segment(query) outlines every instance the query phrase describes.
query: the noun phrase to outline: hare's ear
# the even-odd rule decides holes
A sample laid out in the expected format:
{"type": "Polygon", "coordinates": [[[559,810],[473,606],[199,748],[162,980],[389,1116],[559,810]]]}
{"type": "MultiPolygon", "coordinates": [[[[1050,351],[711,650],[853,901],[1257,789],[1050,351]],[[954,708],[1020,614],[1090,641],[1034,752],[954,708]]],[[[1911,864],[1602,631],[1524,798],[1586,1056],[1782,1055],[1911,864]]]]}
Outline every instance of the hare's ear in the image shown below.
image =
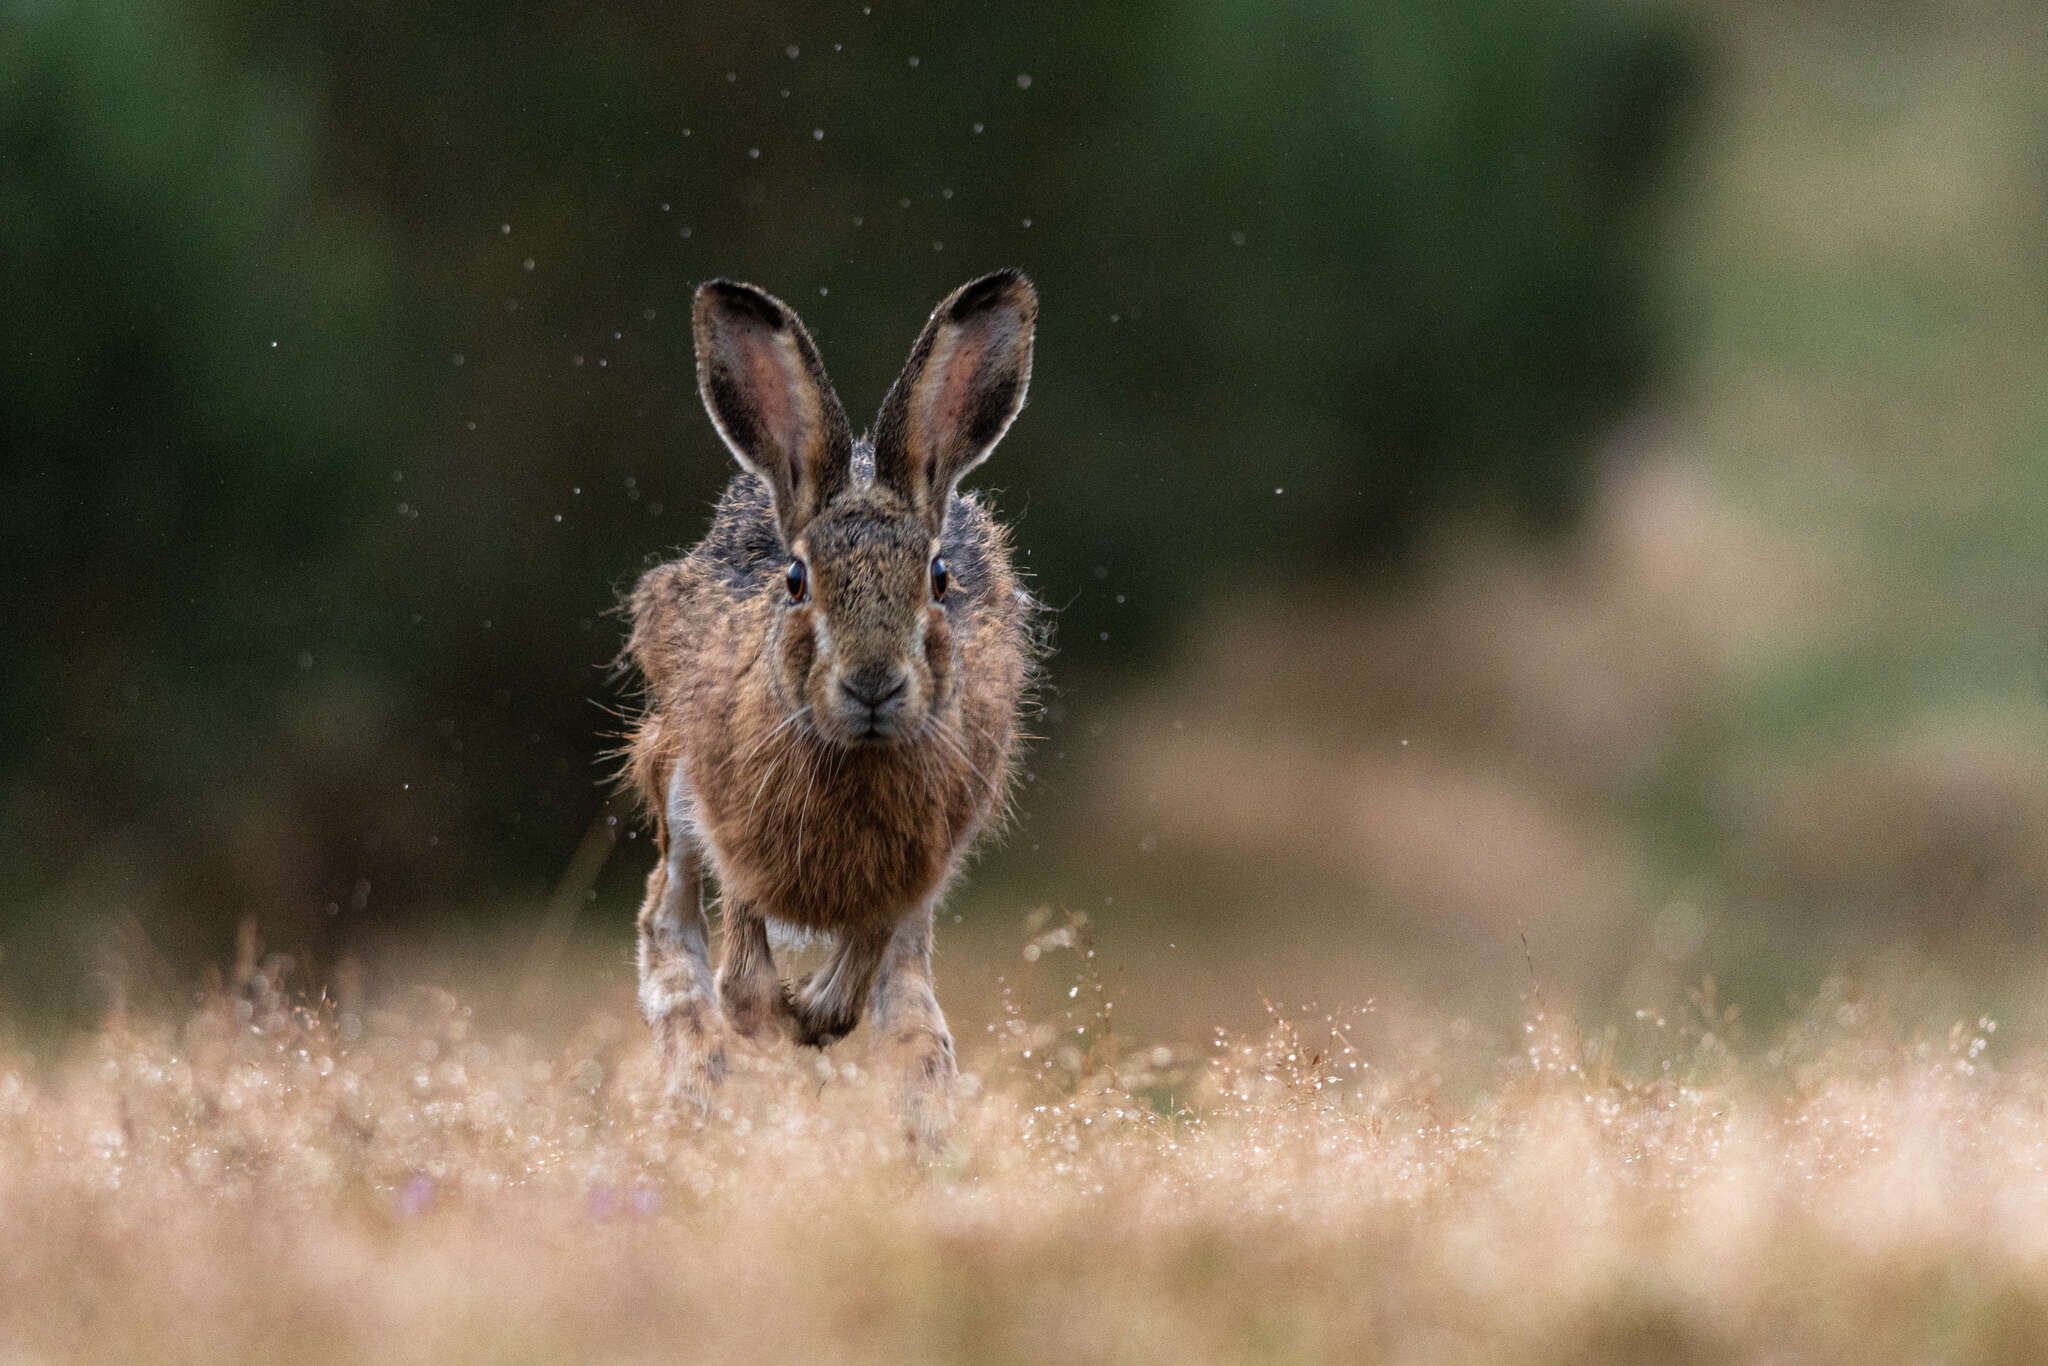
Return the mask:
{"type": "Polygon", "coordinates": [[[715,427],[740,464],[761,478],[770,490],[785,541],[795,537],[849,481],[852,444],[847,420],[814,346],[793,311],[772,296],[749,285],[716,279],[698,287],[692,313],[699,391],[715,427]]]}
{"type": "Polygon", "coordinates": [[[876,482],[899,493],[937,532],[943,528],[948,500],[963,475],[986,458],[1023,406],[1030,373],[1037,298],[1031,283],[1016,270],[1002,270],[962,286],[937,307],[914,346],[906,366],[883,403],[875,434],[876,482]]]}

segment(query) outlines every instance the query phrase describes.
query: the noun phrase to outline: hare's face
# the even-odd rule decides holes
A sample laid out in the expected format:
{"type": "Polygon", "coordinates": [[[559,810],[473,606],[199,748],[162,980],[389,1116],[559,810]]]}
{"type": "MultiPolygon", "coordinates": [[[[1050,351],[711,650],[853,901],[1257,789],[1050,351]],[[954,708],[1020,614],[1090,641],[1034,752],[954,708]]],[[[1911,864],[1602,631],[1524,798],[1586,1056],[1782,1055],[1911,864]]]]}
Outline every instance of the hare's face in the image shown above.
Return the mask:
{"type": "Polygon", "coordinates": [[[947,575],[930,527],[891,498],[854,496],[840,499],[796,538],[785,582],[772,588],[785,602],[774,659],[780,691],[791,710],[808,706],[811,728],[834,744],[852,746],[885,744],[921,735],[933,716],[951,703],[954,688],[953,643],[943,604],[947,575]]]}
{"type": "Polygon", "coordinates": [[[773,687],[790,715],[807,707],[811,729],[845,746],[909,742],[926,733],[955,699],[954,647],[943,605],[947,575],[937,559],[949,501],[962,476],[986,458],[1021,408],[1028,383],[1037,298],[1028,280],[1003,270],[962,286],[935,309],[878,414],[871,451],[856,476],[853,437],[812,342],[788,307],[754,287],[718,280],[699,287],[693,312],[700,395],[723,440],[768,491],[782,543],[791,554],[787,582],[765,590],[781,596],[769,645],[773,687]]]}

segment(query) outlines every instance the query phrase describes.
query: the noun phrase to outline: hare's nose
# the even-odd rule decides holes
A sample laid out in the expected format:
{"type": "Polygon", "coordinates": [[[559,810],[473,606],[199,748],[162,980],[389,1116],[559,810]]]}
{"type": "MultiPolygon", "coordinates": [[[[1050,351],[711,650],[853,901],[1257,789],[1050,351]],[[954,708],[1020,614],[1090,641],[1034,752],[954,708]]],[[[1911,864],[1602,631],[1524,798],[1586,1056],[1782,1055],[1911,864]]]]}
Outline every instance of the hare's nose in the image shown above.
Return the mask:
{"type": "Polygon", "coordinates": [[[907,685],[907,677],[887,664],[870,664],[843,677],[839,685],[842,692],[850,700],[872,711],[879,711],[887,704],[902,695],[907,685]]]}

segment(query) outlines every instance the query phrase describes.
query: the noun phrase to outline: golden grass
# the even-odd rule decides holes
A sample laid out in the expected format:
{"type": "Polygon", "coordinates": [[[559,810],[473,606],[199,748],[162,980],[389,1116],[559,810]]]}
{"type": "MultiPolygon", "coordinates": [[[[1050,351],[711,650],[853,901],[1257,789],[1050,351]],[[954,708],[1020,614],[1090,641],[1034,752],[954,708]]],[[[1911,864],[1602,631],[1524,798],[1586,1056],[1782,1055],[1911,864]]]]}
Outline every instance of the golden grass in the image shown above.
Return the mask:
{"type": "Polygon", "coordinates": [[[716,1119],[703,1128],[661,1117],[637,1021],[598,1015],[557,1046],[479,1027],[448,992],[419,987],[380,1007],[295,1004],[263,971],[206,998],[187,1020],[115,1023],[60,1059],[0,1055],[0,1361],[1386,1361],[1391,1362],[2032,1361],[2048,1338],[2048,1058],[2000,1056],[1987,1023],[1916,1041],[1835,985],[1768,1051],[1731,1055],[1712,1007],[1590,1038],[1533,1018],[1521,1050],[1441,1036],[1394,1056],[1364,1056],[1354,1018],[1274,1012],[1266,1032],[1177,1052],[1117,1040],[1084,944],[1060,924],[1033,942],[1072,1012],[1032,1021],[1011,1012],[962,1049],[969,1071],[954,1159],[922,1169],[908,1161],[865,1073],[859,1036],[824,1059],[780,1049],[741,1057],[716,1119]]]}

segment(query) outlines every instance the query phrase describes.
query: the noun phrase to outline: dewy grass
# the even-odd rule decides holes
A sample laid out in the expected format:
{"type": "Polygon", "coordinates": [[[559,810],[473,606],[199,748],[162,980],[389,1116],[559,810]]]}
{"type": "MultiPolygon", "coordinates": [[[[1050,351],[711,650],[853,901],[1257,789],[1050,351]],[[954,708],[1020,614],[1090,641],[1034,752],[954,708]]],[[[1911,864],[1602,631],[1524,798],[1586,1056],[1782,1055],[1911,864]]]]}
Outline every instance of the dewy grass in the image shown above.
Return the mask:
{"type": "Polygon", "coordinates": [[[1035,1020],[1013,1010],[967,1040],[958,1150],[938,1165],[914,1166],[863,1067],[859,1037],[830,1054],[743,1054],[708,1125],[662,1118],[643,1030],[632,1020],[597,1017],[557,1048],[477,1028],[460,1000],[433,989],[357,1010],[292,998],[261,970],[177,1020],[119,1020],[63,1059],[0,1055],[0,1361],[1386,1361],[1391,1362],[2028,1361],[2048,1338],[2048,1059],[2000,1056],[1988,1021],[1923,1041],[1900,1035],[1874,1006],[1833,985],[1782,1038],[1734,1053],[1709,990],[1682,1013],[1588,1036],[1533,1009],[1522,1049],[1479,1051],[1425,1038],[1410,1057],[1362,1055],[1355,1013],[1273,1010],[1263,1034],[1218,1037],[1197,1054],[1120,1038],[1081,923],[1037,925],[1033,972],[1072,976],[1067,1006],[1035,1020]]]}

